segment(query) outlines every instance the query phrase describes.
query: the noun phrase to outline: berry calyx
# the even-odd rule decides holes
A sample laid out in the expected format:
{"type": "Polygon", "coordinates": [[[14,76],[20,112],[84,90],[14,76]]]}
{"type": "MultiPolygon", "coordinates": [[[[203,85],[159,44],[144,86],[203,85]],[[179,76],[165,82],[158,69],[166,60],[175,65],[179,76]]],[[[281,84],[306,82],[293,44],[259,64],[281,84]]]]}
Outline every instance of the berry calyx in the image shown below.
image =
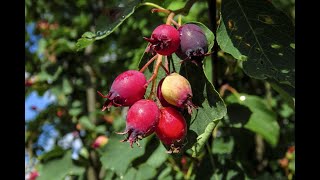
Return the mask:
{"type": "Polygon", "coordinates": [[[147,81],[143,73],[140,72],[135,70],[129,70],[124,72],[117,76],[115,80],[113,82],[110,91],[107,95],[104,95],[98,91],[98,94],[104,98],[107,98],[103,106],[102,111],[106,109],[111,107],[112,105],[116,107],[121,106],[130,106],[132,105],[139,100],[143,98],[146,91],[146,87],[147,81]]]}
{"type": "Polygon", "coordinates": [[[133,143],[137,143],[138,147],[139,145],[138,140],[140,140],[152,134],[155,130],[157,124],[159,120],[160,113],[159,109],[157,105],[154,101],[143,99],[142,99],[133,104],[128,111],[126,119],[126,128],[124,132],[116,133],[119,134],[128,134],[127,138],[121,141],[122,142],[129,142],[131,147],[133,143]]]}
{"type": "Polygon", "coordinates": [[[200,27],[194,24],[185,24],[178,29],[180,36],[180,45],[177,51],[175,52],[178,57],[184,61],[190,61],[198,65],[203,63],[202,62],[202,61],[207,54],[208,50],[208,44],[207,39],[204,32],[203,31],[200,27]]]}
{"type": "Polygon", "coordinates": [[[177,73],[173,73],[169,75],[164,79],[164,80],[161,87],[161,92],[164,99],[169,103],[180,108],[185,108],[187,109],[189,114],[191,114],[193,109],[197,107],[192,103],[192,98],[193,96],[191,86],[188,80],[179,74],[177,73]]]}
{"type": "Polygon", "coordinates": [[[160,118],[157,126],[155,131],[157,136],[165,146],[169,149],[168,153],[179,153],[184,142],[187,132],[187,125],[185,120],[183,116],[175,109],[171,107],[165,107],[160,109],[160,118]]]}
{"type": "Polygon", "coordinates": [[[146,37],[143,38],[149,42],[150,42],[149,49],[148,51],[154,51],[159,54],[162,55],[170,55],[176,51],[178,49],[180,42],[179,32],[173,26],[164,24],[159,26],[153,31],[153,32],[150,38],[144,38],[146,37]]]}

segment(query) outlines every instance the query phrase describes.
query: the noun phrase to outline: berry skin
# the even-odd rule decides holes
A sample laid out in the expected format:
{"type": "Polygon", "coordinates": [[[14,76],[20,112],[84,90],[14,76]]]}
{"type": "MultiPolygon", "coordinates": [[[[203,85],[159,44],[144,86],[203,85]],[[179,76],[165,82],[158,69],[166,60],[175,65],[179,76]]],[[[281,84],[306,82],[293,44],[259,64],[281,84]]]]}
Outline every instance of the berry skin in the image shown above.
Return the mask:
{"type": "Polygon", "coordinates": [[[165,107],[160,109],[160,118],[157,126],[155,131],[157,136],[165,146],[169,147],[169,149],[168,153],[176,153],[180,152],[182,146],[187,133],[187,125],[185,120],[183,116],[175,109],[171,107],[165,107]]]}
{"type": "Polygon", "coordinates": [[[125,142],[129,141],[131,148],[133,143],[137,143],[138,147],[139,145],[138,140],[142,140],[141,139],[150,135],[154,132],[157,124],[159,120],[160,113],[159,109],[157,105],[154,101],[143,99],[142,99],[133,104],[128,111],[126,119],[126,128],[124,132],[118,133],[116,134],[128,134],[127,138],[121,141],[125,142]]]}
{"type": "Polygon", "coordinates": [[[124,72],[117,76],[115,80],[113,82],[110,91],[107,95],[105,95],[101,94],[98,90],[99,95],[107,99],[104,104],[102,110],[103,111],[106,109],[111,107],[112,105],[116,107],[121,106],[130,106],[132,105],[139,100],[143,98],[146,91],[146,87],[147,81],[143,73],[140,72],[135,70],[129,70],[124,72]]]}
{"type": "Polygon", "coordinates": [[[164,78],[160,80],[158,84],[157,91],[157,96],[160,102],[163,107],[174,107],[174,106],[167,102],[164,98],[161,91],[162,84],[164,80],[164,78]]]}
{"type": "Polygon", "coordinates": [[[173,73],[169,75],[164,79],[164,80],[161,87],[161,92],[164,99],[169,103],[177,107],[182,108],[186,108],[188,109],[188,113],[191,114],[192,113],[192,109],[197,107],[192,103],[192,96],[193,96],[191,87],[189,81],[178,73],[173,73]]]}
{"type": "Polygon", "coordinates": [[[208,44],[207,39],[204,32],[203,31],[200,27],[194,24],[185,24],[178,29],[180,36],[180,45],[176,53],[177,56],[184,61],[188,61],[188,60],[196,64],[201,64],[208,51],[208,44]]]}
{"type": "Polygon", "coordinates": [[[150,49],[148,50],[154,51],[161,55],[170,55],[176,51],[178,49],[180,42],[179,32],[173,26],[164,24],[159,26],[152,32],[151,38],[144,38],[146,37],[143,38],[152,44],[148,47],[150,49]]]}

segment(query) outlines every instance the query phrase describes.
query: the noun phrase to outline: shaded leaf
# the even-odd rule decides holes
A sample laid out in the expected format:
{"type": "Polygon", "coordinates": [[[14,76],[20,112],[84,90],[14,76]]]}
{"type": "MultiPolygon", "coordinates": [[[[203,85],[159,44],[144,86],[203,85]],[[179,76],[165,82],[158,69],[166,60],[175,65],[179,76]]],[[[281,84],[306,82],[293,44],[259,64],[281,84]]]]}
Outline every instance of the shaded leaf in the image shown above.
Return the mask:
{"type": "Polygon", "coordinates": [[[63,178],[67,175],[79,175],[83,173],[84,173],[85,169],[84,167],[78,166],[74,164],[71,158],[71,151],[68,151],[63,157],[63,158],[52,160],[47,163],[43,164],[41,164],[41,167],[39,171],[40,176],[36,179],[42,180],[46,180],[51,179],[54,177],[54,179],[65,179],[63,178]]]}
{"type": "Polygon", "coordinates": [[[138,169],[136,176],[136,179],[143,180],[153,179],[157,173],[156,169],[153,167],[147,164],[141,164],[138,169]]]}
{"type": "Polygon", "coordinates": [[[169,155],[170,154],[166,153],[167,150],[165,149],[163,145],[159,144],[159,145],[154,151],[151,156],[150,156],[146,162],[146,164],[147,164],[152,167],[155,168],[157,168],[161,166],[167,159],[169,155]]]}
{"type": "Polygon", "coordinates": [[[98,40],[102,39],[106,37],[114,31],[119,26],[129,17],[134,13],[136,6],[142,1],[138,0],[123,0],[119,1],[114,1],[108,2],[106,7],[104,7],[103,14],[98,17],[97,23],[96,32],[85,32],[77,42],[76,45],[77,51],[78,51],[86,47],[95,41],[98,40]]]}
{"type": "Polygon", "coordinates": [[[222,16],[220,26],[217,32],[217,41],[222,50],[233,55],[236,59],[243,60],[243,70],[250,76],[259,79],[265,79],[270,78],[280,83],[295,87],[295,51],[294,46],[295,42],[294,37],[294,26],[291,20],[283,13],[277,9],[268,1],[258,0],[230,0],[226,1],[222,1],[221,10],[222,16]]]}
{"type": "Polygon", "coordinates": [[[212,153],[219,154],[231,154],[234,147],[234,141],[233,137],[228,138],[218,137],[216,138],[214,138],[213,143],[212,149],[212,153]]]}
{"type": "Polygon", "coordinates": [[[273,147],[277,145],[279,138],[280,128],[276,118],[276,114],[267,107],[264,101],[264,100],[257,96],[255,96],[244,94],[239,94],[240,98],[242,95],[241,101],[239,97],[234,96],[236,95],[231,95],[226,98],[226,102],[231,103],[238,103],[249,108],[252,113],[248,121],[244,126],[244,128],[248,129],[254,132],[259,134],[273,147]]]}

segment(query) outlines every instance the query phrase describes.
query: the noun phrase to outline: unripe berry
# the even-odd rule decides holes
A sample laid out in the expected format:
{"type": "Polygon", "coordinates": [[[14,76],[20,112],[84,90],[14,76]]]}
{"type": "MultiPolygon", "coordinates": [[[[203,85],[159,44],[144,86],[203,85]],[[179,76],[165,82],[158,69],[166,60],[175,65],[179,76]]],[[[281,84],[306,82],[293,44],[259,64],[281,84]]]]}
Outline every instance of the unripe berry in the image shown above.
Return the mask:
{"type": "Polygon", "coordinates": [[[186,108],[188,109],[188,113],[191,114],[192,113],[192,109],[197,107],[192,103],[192,98],[193,96],[191,87],[189,81],[178,73],[173,73],[169,75],[164,79],[164,80],[161,87],[161,92],[164,99],[169,103],[177,107],[182,108],[186,108]]]}
{"type": "Polygon", "coordinates": [[[175,109],[171,107],[165,107],[160,109],[160,118],[158,124],[156,128],[156,134],[163,144],[169,148],[169,153],[176,153],[180,152],[182,146],[187,133],[187,125],[185,120],[183,116],[175,109]]]}
{"type": "Polygon", "coordinates": [[[201,62],[207,54],[208,50],[208,44],[207,39],[204,32],[203,31],[200,27],[194,24],[186,24],[182,26],[178,29],[178,30],[180,34],[180,45],[176,53],[177,56],[184,61],[188,60],[197,64],[201,64],[203,62],[201,62]]]}
{"type": "Polygon", "coordinates": [[[148,136],[154,132],[157,124],[158,123],[160,114],[159,109],[157,105],[154,101],[143,99],[142,99],[133,104],[128,111],[126,119],[126,128],[124,132],[118,133],[119,134],[128,134],[127,138],[123,140],[121,141],[123,142],[129,141],[131,148],[132,144],[136,142],[139,146],[138,140],[140,140],[148,136]]]}
{"type": "Polygon", "coordinates": [[[102,147],[108,143],[108,137],[104,136],[105,135],[101,135],[97,137],[92,145],[92,147],[96,149],[97,148],[98,148],[102,147]]]}
{"type": "Polygon", "coordinates": [[[154,51],[161,55],[170,55],[176,51],[178,49],[180,42],[179,32],[173,26],[164,24],[159,26],[152,32],[151,38],[143,38],[152,44],[148,47],[152,51],[154,51]]]}
{"type": "Polygon", "coordinates": [[[139,100],[143,98],[146,91],[146,87],[147,81],[143,73],[140,72],[135,70],[129,70],[124,72],[117,76],[115,80],[113,82],[110,91],[106,96],[98,92],[101,97],[109,99],[105,101],[102,110],[103,111],[106,109],[111,107],[112,105],[116,107],[121,106],[130,106],[132,105],[139,100]]]}
{"type": "Polygon", "coordinates": [[[158,84],[157,91],[157,96],[160,102],[163,107],[173,107],[173,105],[172,105],[165,100],[162,94],[161,90],[162,84],[164,80],[164,78],[160,80],[158,84]]]}

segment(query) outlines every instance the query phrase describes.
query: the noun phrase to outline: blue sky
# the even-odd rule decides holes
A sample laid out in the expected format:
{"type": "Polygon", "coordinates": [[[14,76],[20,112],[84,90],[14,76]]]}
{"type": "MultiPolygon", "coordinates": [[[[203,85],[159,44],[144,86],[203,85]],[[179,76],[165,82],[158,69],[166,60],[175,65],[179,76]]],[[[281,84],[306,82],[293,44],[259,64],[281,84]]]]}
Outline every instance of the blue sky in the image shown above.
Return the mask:
{"type": "Polygon", "coordinates": [[[26,98],[25,103],[25,121],[29,121],[35,118],[38,113],[38,112],[31,109],[31,106],[36,106],[40,111],[44,109],[49,105],[55,101],[55,98],[52,94],[51,96],[48,90],[42,97],[37,94],[37,92],[33,92],[26,98]]]}

